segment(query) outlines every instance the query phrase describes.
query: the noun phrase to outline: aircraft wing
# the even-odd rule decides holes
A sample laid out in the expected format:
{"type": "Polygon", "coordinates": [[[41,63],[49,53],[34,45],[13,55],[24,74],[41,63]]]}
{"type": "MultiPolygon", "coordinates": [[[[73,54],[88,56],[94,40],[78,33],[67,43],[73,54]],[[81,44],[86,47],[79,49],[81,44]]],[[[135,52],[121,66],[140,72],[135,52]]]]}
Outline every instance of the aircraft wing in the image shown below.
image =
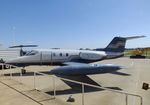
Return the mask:
{"type": "MultiPolygon", "coordinates": [[[[71,62],[67,62],[63,64],[65,65],[63,66],[62,66],[55,68],[50,71],[50,74],[53,74],[57,76],[58,77],[64,78],[67,79],[76,81],[85,83],[94,85],[98,86],[102,86],[96,82],[89,77],[88,75],[92,74],[109,73],[113,72],[114,71],[120,70],[122,66],[115,65],[111,64],[89,64],[81,63],[71,62]]],[[[71,87],[71,89],[64,91],[66,90],[63,90],[57,91],[57,94],[67,93],[71,91],[75,92],[76,93],[81,92],[81,84],[74,83],[66,80],[61,80],[70,87],[71,87]],[[74,91],[72,90],[77,90],[79,91],[74,91]]],[[[102,89],[94,88],[89,86],[85,86],[85,92],[101,91],[100,90],[102,89]]],[[[120,88],[116,87],[105,87],[108,88],[114,89],[118,90],[122,90],[120,88]]]]}
{"type": "Polygon", "coordinates": [[[72,76],[78,76],[76,75],[80,76],[82,75],[86,76],[84,75],[97,74],[110,73],[114,71],[120,70],[120,69],[124,68],[123,66],[111,64],[89,64],[81,63],[71,62],[68,62],[64,63],[64,66],[58,67],[51,70],[50,73],[55,75],[59,75],[72,76]]]}
{"type": "Polygon", "coordinates": [[[64,62],[63,65],[70,66],[85,66],[90,64],[84,63],[72,62],[64,62]]]}

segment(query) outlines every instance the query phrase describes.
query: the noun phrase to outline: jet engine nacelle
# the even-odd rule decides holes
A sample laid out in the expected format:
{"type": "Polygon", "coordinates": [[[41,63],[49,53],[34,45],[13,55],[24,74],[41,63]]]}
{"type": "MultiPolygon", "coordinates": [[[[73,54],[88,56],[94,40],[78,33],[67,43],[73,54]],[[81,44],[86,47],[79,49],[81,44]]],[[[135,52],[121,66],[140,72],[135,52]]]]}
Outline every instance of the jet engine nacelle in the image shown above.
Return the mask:
{"type": "Polygon", "coordinates": [[[99,60],[105,57],[106,55],[102,53],[103,54],[97,53],[92,53],[86,52],[82,52],[79,54],[80,58],[87,60],[99,60]]]}

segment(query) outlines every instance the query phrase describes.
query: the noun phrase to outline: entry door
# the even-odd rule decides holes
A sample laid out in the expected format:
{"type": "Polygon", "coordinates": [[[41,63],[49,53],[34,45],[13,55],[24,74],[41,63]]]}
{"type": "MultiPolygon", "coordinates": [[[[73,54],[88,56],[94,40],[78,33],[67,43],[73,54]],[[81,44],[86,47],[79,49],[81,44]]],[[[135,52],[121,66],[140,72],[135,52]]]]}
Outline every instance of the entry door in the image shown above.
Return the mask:
{"type": "Polygon", "coordinates": [[[44,51],[46,52],[41,52],[41,59],[42,63],[47,63],[51,64],[52,58],[52,53],[48,51],[44,51]]]}

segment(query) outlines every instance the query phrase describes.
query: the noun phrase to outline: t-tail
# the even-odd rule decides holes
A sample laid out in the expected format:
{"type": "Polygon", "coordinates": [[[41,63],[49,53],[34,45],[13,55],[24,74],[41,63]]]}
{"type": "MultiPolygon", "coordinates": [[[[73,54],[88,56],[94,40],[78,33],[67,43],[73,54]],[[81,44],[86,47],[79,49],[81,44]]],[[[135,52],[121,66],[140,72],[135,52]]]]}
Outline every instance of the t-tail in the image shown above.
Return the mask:
{"type": "Polygon", "coordinates": [[[114,37],[112,41],[110,42],[106,48],[102,49],[95,49],[98,51],[105,51],[107,53],[108,57],[106,58],[114,58],[117,57],[115,58],[122,56],[123,56],[124,51],[125,49],[126,41],[129,40],[133,39],[142,38],[146,36],[134,36],[132,37],[114,37]]]}
{"type": "Polygon", "coordinates": [[[115,37],[108,45],[105,49],[104,47],[104,51],[109,52],[124,52],[125,48],[126,40],[126,38],[120,37],[115,37]]]}

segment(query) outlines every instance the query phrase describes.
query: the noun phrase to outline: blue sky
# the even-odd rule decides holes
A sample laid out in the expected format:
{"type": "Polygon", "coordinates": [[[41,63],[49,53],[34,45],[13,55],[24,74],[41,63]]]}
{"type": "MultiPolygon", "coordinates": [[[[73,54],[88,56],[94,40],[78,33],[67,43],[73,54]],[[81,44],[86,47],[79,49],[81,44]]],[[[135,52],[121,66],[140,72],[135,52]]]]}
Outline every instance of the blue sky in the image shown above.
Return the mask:
{"type": "Polygon", "coordinates": [[[13,44],[17,45],[20,44],[38,44],[42,48],[52,48],[56,47],[63,48],[92,48],[105,47],[111,40],[115,36],[123,36],[142,35],[146,35],[147,37],[142,39],[132,40],[127,43],[127,47],[145,47],[150,46],[150,11],[149,0],[0,0],[0,43],[7,47],[13,44]]]}

